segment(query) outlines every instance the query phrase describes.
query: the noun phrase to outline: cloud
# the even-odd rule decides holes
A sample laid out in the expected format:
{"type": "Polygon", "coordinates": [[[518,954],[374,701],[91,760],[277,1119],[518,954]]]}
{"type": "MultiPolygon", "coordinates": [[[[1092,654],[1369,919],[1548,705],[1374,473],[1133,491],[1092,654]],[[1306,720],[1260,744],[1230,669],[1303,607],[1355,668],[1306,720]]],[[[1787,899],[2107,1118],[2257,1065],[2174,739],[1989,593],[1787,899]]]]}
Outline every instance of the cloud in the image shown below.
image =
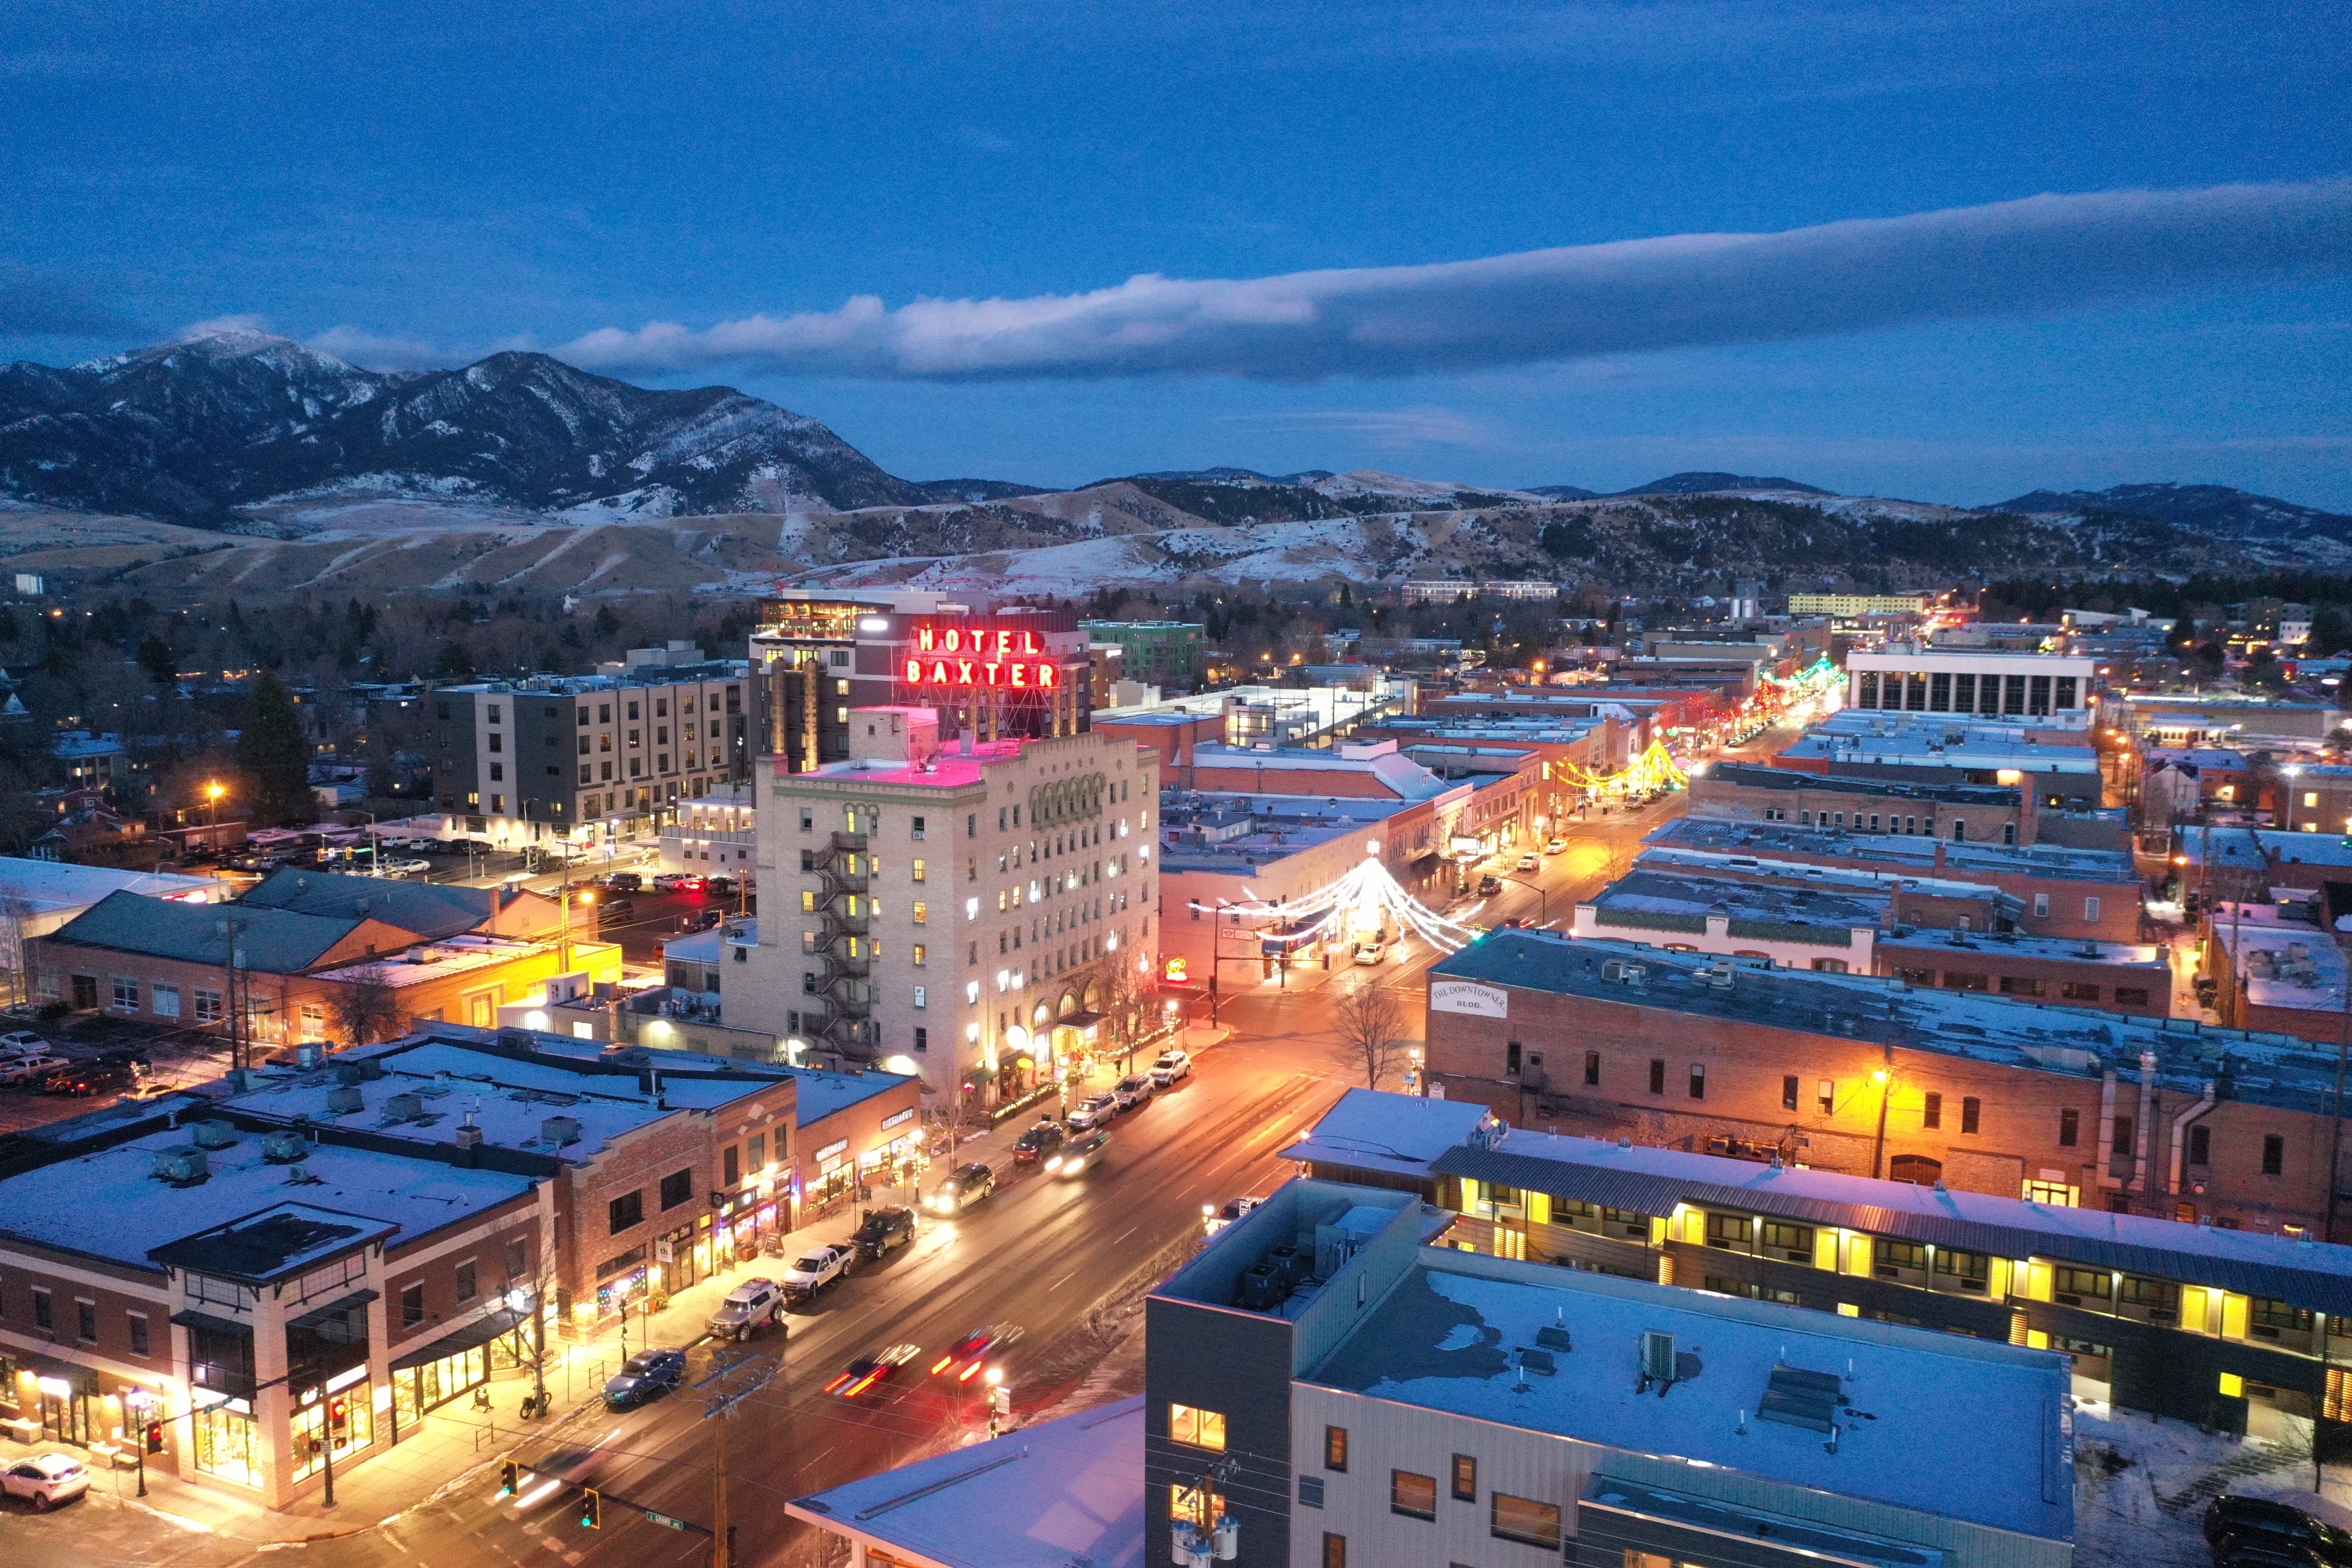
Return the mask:
{"type": "Polygon", "coordinates": [[[584,368],[658,374],[733,364],[769,373],[891,379],[1003,379],[1205,374],[1296,382],[1471,370],[1617,353],[1811,338],[1957,319],[2015,316],[2104,306],[2262,277],[2308,276],[2352,270],[2352,179],[2300,184],[2051,195],[1889,218],[1851,220],[1776,234],[1688,234],[1411,267],[1312,271],[1255,279],[1178,279],[1150,273],[1094,292],[1011,300],[917,300],[892,310],[874,295],[855,296],[835,311],[743,318],[697,331],[671,321],[590,332],[555,352],[584,368]]]}
{"type": "Polygon", "coordinates": [[[1393,410],[1305,410],[1223,416],[1227,422],[1278,431],[1337,432],[1356,438],[1373,449],[1403,449],[1436,446],[1490,448],[1500,445],[1493,432],[1477,421],[1442,408],[1407,408],[1393,410]]]}

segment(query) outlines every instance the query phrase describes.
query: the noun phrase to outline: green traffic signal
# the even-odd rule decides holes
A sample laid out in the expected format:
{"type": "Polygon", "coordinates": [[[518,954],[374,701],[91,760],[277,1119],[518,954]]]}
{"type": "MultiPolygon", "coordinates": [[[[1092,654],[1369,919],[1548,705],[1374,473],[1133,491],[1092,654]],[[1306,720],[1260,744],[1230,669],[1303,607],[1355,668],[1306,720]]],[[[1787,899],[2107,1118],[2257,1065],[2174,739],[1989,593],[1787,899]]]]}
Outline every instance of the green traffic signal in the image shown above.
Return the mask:
{"type": "Polygon", "coordinates": [[[601,1495],[595,1489],[586,1489],[583,1495],[580,1522],[583,1528],[601,1529],[601,1495]]]}
{"type": "Polygon", "coordinates": [[[519,1489],[520,1466],[516,1460],[509,1458],[502,1461],[499,1495],[503,1497],[515,1496],[519,1489]]]}

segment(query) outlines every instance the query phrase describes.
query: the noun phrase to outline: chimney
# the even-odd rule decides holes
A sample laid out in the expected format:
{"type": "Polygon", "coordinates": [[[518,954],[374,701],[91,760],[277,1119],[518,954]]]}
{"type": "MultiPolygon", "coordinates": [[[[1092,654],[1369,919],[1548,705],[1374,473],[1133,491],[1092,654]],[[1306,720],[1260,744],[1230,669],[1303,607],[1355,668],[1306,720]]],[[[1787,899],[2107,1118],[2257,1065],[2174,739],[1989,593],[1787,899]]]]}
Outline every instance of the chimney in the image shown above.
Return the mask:
{"type": "Polygon", "coordinates": [[[1948,850],[1946,841],[1939,838],[1936,841],[1933,865],[1936,871],[1941,874],[1948,867],[1948,850]]]}

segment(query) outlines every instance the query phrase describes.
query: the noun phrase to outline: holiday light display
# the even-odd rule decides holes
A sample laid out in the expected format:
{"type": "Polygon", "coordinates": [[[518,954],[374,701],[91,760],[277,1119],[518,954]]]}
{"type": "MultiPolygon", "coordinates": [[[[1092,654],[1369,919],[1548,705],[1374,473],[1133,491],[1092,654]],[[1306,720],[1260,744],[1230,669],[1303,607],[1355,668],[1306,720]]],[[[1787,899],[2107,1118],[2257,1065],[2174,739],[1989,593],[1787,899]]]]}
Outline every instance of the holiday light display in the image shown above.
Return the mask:
{"type": "Polygon", "coordinates": [[[1328,935],[1354,941],[1379,938],[1391,917],[1400,930],[1416,932],[1444,952],[1454,952],[1483,935],[1481,929],[1447,919],[1412,898],[1379,861],[1375,845],[1364,859],[1331,884],[1298,900],[1276,905],[1253,900],[1220,906],[1219,914],[1234,913],[1283,922],[1281,931],[1263,932],[1263,940],[1287,952],[1306,947],[1328,935]]]}
{"type": "Polygon", "coordinates": [[[1559,763],[1559,771],[1570,783],[1593,794],[1624,795],[1652,794],[1670,788],[1687,787],[1688,778],[1663,742],[1655,741],[1624,770],[1610,774],[1559,763]]]}

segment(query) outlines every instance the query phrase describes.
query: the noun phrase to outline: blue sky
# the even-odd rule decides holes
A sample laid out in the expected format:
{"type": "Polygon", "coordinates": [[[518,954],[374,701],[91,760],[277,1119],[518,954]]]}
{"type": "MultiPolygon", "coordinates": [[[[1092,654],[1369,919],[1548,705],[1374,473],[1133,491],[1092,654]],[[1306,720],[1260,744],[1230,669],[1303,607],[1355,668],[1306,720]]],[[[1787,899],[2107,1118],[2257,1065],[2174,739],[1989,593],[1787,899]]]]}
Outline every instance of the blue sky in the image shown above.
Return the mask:
{"type": "Polygon", "coordinates": [[[2231,483],[2352,512],[2351,245],[2352,41],[2339,5],[1286,5],[509,4],[176,4],[19,6],[1,38],[0,356],[63,362],[239,314],[373,364],[459,363],[502,345],[541,346],[651,384],[734,384],[825,421],[897,473],[1069,483],[1150,468],[1370,468],[1488,484],[1622,487],[1685,467],[1783,474],[1844,490],[1983,503],[2031,488],[2164,479],[2231,483]],[[1660,284],[1700,235],[1794,231],[1772,262],[1660,284]],[[1523,293],[1481,294],[1417,268],[1559,251],[1523,293]],[[2147,228],[2102,194],[2237,186],[2281,187],[2217,209],[2198,197],[2147,228]],[[1975,274],[1969,264],[2024,197],[2081,198],[1975,274]],[[1370,289],[1388,335],[1310,340],[1340,291],[1370,289]],[[915,301],[1006,300],[944,316],[915,301]],[[1692,327],[1692,289],[1726,320],[1692,327]]]}

